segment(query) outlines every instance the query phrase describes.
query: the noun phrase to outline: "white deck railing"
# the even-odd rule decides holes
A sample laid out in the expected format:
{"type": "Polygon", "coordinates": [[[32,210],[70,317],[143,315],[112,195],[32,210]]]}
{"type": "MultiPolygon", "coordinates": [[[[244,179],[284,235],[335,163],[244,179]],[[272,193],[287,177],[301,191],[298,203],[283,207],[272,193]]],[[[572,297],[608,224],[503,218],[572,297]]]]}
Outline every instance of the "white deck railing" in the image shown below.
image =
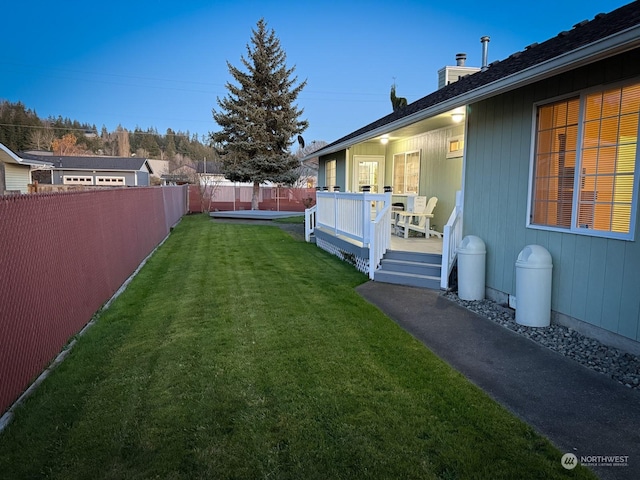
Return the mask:
{"type": "Polygon", "coordinates": [[[369,278],[373,281],[375,272],[380,264],[383,257],[390,245],[391,227],[391,206],[389,201],[378,214],[375,219],[371,221],[370,229],[369,260],[369,278]]]}
{"type": "Polygon", "coordinates": [[[316,226],[330,231],[336,236],[342,236],[362,242],[365,247],[370,241],[369,222],[377,217],[386,205],[390,205],[391,194],[353,193],[331,192],[317,192],[316,198],[317,208],[316,226]]]}
{"type": "Polygon", "coordinates": [[[310,243],[311,234],[313,234],[315,229],[316,223],[317,206],[310,207],[312,208],[305,209],[305,241],[310,243]]]}
{"type": "Polygon", "coordinates": [[[315,226],[331,232],[335,237],[344,237],[362,243],[362,247],[369,248],[369,277],[373,279],[373,274],[377,268],[384,254],[390,245],[391,211],[391,193],[376,194],[370,193],[316,192],[315,226]]]}
{"type": "Polygon", "coordinates": [[[462,198],[461,191],[456,191],[456,204],[451,214],[447,223],[444,228],[443,237],[443,247],[441,271],[441,289],[448,289],[448,279],[456,259],[458,246],[462,240],[463,225],[462,204],[462,198]]]}

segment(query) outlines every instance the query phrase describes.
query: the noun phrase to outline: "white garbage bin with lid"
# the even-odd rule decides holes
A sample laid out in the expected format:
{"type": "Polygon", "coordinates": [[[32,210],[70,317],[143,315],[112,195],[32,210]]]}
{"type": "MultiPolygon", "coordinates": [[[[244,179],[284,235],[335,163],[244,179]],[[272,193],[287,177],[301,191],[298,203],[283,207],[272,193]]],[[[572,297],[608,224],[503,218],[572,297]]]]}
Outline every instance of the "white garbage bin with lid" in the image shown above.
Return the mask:
{"type": "Polygon", "coordinates": [[[461,300],[483,300],[485,297],[485,278],[486,250],[485,243],[478,236],[469,235],[464,238],[457,250],[458,258],[458,295],[461,300]]]}
{"type": "Polygon", "coordinates": [[[544,247],[537,245],[528,245],[519,254],[516,263],[516,323],[527,326],[536,327],[545,327],[550,325],[551,305],[552,265],[552,259],[550,254],[544,247]]]}

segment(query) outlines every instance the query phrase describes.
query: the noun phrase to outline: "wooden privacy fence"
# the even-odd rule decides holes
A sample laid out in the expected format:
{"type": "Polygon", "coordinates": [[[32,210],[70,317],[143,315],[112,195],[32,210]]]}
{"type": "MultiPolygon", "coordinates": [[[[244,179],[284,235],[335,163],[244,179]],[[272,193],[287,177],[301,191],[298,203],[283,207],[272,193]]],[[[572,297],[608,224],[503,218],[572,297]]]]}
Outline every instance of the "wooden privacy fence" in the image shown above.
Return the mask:
{"type": "Polygon", "coordinates": [[[72,337],[81,330],[106,301],[112,296],[143,260],[168,234],[171,228],[187,211],[187,188],[180,186],[167,187],[135,188],[52,194],[41,194],[0,197],[0,415],[11,405],[72,337]]]}

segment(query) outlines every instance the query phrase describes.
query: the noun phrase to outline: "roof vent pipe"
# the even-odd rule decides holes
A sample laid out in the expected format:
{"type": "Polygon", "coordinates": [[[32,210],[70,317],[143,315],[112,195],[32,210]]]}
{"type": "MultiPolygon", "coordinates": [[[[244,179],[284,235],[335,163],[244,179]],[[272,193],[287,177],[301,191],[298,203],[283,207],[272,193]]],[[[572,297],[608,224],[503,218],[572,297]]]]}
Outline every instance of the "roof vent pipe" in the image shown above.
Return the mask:
{"type": "Polygon", "coordinates": [[[490,36],[483,36],[480,40],[482,44],[482,62],[481,71],[486,71],[488,68],[488,44],[490,40],[490,36]]]}
{"type": "Polygon", "coordinates": [[[463,67],[464,66],[465,66],[466,59],[467,57],[465,53],[460,53],[456,54],[456,60],[457,66],[463,67]]]}

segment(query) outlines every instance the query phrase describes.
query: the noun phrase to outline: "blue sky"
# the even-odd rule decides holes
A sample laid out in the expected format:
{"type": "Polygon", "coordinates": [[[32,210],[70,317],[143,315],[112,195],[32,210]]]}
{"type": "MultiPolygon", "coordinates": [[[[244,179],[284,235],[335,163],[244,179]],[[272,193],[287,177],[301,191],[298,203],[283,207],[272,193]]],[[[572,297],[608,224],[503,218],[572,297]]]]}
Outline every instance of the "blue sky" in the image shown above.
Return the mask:
{"type": "Polygon", "coordinates": [[[162,134],[169,128],[203,135],[218,128],[210,115],[218,97],[226,96],[225,83],[231,80],[226,61],[239,68],[253,29],[262,16],[275,31],[287,56],[287,66],[295,66],[298,78],[309,82],[297,101],[310,125],[303,135],[307,140],[333,141],[391,112],[389,89],[395,78],[397,93],[412,102],[436,90],[438,69],[455,63],[455,53],[467,52],[467,66],[481,66],[481,36],[490,35],[489,62],[500,60],[534,42],[541,42],[581,21],[623,6],[628,0],[538,0],[534,2],[459,0],[455,2],[407,1],[318,1],[314,2],[262,1],[169,1],[54,2],[37,0],[29,2],[13,2],[3,7],[3,47],[0,51],[0,99],[22,102],[42,118],[59,115],[113,130],[119,124],[128,129],[154,127],[162,134]]]}

